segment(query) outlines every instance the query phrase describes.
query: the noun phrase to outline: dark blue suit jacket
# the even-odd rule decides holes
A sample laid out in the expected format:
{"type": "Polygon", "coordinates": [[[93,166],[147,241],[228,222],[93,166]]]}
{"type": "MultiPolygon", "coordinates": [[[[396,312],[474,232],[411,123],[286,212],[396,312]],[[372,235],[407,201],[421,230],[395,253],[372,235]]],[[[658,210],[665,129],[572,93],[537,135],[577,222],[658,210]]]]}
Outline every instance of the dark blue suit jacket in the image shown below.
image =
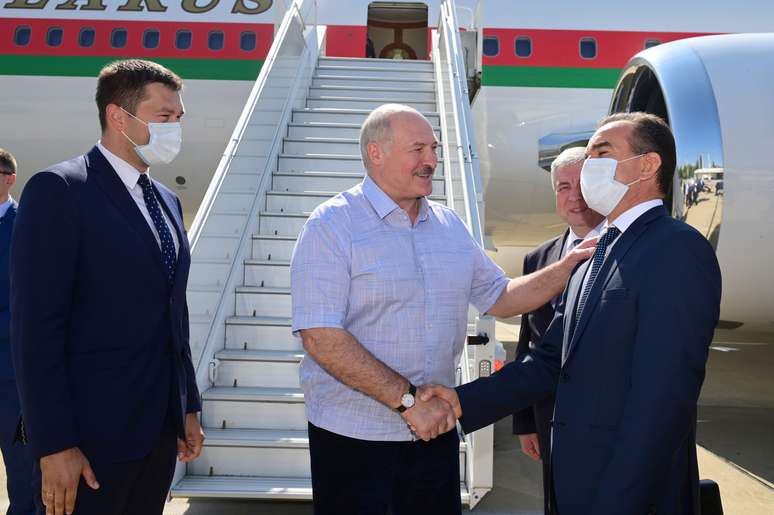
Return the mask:
{"type": "Polygon", "coordinates": [[[201,410],[188,341],[188,314],[185,293],[191,257],[178,198],[169,190],[155,181],[156,193],[176,229],[180,247],[174,283],[171,287],[165,278],[160,249],[146,221],[121,180],[96,146],[88,154],[56,165],[32,177],[25,187],[17,216],[11,250],[11,281],[12,345],[25,428],[34,458],[78,446],[92,462],[122,462],[145,456],[159,439],[168,409],[181,433],[185,413],[201,410]]]}
{"type": "Polygon", "coordinates": [[[12,443],[17,431],[20,413],[14,370],[12,363],[9,333],[10,320],[9,299],[9,251],[13,226],[17,208],[16,202],[12,202],[2,219],[0,219],[0,443],[4,446],[12,443]]]}
{"type": "Polygon", "coordinates": [[[603,265],[578,323],[572,318],[589,262],[581,265],[571,279],[541,345],[524,361],[510,364],[492,376],[457,388],[463,411],[462,427],[467,433],[484,426],[550,393],[557,383],[552,449],[553,485],[560,515],[587,515],[698,514],[698,474],[695,449],[696,403],[704,377],[708,350],[719,315],[721,280],[715,253],[705,238],[691,227],[669,217],[662,206],[644,213],[620,236],[603,265]]]}

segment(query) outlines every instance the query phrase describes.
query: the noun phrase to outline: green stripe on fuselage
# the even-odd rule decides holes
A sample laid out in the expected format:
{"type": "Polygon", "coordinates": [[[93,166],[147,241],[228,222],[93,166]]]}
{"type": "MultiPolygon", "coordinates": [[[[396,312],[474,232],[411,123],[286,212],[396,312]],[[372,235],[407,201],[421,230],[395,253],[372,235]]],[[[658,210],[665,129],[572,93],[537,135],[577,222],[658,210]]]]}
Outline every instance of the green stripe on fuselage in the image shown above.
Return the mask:
{"type": "MultiPolygon", "coordinates": [[[[125,58],[118,56],[40,56],[0,54],[0,75],[51,76],[82,77],[96,77],[104,65],[113,61],[125,58]]],[[[264,60],[194,59],[168,58],[148,58],[167,67],[185,79],[254,81],[257,77],[264,60]]]]}
{"type": "Polygon", "coordinates": [[[616,68],[583,68],[561,67],[498,66],[483,65],[482,85],[487,86],[510,87],[548,87],[581,88],[614,89],[622,69],[616,68]]]}

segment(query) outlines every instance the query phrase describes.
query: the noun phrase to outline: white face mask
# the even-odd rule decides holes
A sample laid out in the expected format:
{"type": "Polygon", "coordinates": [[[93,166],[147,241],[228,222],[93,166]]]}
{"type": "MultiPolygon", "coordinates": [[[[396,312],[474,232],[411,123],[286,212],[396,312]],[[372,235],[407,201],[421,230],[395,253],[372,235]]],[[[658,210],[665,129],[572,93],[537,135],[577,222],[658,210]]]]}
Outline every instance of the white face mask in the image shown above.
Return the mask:
{"type": "Polygon", "coordinates": [[[640,178],[628,184],[624,184],[615,180],[615,173],[618,164],[645,155],[641,154],[620,161],[610,158],[587,158],[582,167],[580,180],[582,193],[586,203],[591,209],[607,217],[623,198],[630,186],[640,182],[640,178]]]}
{"type": "Polygon", "coordinates": [[[182,130],[180,122],[170,122],[160,123],[152,122],[148,123],[138,118],[122,108],[122,110],[148,127],[150,137],[147,145],[138,145],[122,131],[122,133],[134,146],[136,152],[143,162],[150,166],[171,163],[178,154],[181,148],[182,142],[182,130]]]}

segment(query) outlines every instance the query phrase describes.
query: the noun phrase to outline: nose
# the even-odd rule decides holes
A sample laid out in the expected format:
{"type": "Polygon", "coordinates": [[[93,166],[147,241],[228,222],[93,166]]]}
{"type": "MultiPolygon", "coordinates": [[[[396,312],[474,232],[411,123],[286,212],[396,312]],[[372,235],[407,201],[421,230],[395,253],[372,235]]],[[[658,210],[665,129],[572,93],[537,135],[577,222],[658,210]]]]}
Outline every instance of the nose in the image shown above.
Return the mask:
{"type": "Polygon", "coordinates": [[[438,161],[437,150],[429,146],[428,146],[423,153],[423,163],[422,161],[423,166],[430,166],[434,171],[437,166],[438,161]]]}

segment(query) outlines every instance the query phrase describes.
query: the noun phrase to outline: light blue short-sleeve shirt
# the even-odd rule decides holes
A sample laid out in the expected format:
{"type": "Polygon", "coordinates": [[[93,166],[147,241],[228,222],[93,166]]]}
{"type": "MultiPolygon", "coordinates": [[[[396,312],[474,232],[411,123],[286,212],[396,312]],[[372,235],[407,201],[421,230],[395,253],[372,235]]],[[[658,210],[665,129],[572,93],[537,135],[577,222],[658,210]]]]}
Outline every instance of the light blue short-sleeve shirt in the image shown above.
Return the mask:
{"type": "MultiPolygon", "coordinates": [[[[321,327],[344,328],[377,358],[416,385],[436,383],[454,387],[455,373],[465,340],[469,303],[483,313],[495,303],[509,280],[504,273],[473,240],[464,224],[450,208],[421,198],[419,215],[413,226],[407,213],[386,195],[370,178],[366,177],[362,183],[322,204],[313,212],[299,236],[291,262],[291,281],[293,312],[292,331],[321,327]]],[[[300,378],[305,397],[307,417],[312,424],[338,434],[358,439],[382,441],[408,441],[413,436],[398,412],[339,382],[307,355],[301,363],[300,378]]]]}

